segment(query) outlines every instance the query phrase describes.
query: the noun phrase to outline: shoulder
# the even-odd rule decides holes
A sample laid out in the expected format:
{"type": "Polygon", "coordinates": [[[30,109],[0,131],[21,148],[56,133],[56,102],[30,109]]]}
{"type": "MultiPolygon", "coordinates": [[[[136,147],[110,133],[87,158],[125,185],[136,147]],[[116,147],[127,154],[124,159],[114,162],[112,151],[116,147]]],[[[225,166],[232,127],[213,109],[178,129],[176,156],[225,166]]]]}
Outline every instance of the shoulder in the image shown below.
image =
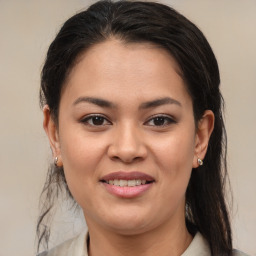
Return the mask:
{"type": "MultiPolygon", "coordinates": [[[[207,241],[202,235],[200,232],[197,232],[191,243],[184,253],[180,256],[199,256],[197,255],[204,256],[211,256],[211,253],[209,245],[207,241]]],[[[232,256],[250,256],[238,250],[233,250],[232,252],[232,256]]]]}
{"type": "Polygon", "coordinates": [[[242,252],[238,250],[234,249],[232,255],[233,256],[249,256],[249,255],[242,252]]]}
{"type": "Polygon", "coordinates": [[[71,256],[69,255],[76,256],[87,256],[87,245],[86,241],[87,237],[86,232],[82,232],[82,233],[75,237],[69,240],[68,240],[61,244],[55,247],[48,251],[43,252],[37,255],[38,256],[71,256]]]}

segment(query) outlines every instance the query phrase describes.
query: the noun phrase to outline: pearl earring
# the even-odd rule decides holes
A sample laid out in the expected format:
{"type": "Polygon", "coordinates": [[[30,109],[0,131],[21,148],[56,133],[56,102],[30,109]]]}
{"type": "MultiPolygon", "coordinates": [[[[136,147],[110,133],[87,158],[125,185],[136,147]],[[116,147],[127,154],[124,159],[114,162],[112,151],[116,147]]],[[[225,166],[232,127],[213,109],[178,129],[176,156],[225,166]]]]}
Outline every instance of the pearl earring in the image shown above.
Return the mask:
{"type": "Polygon", "coordinates": [[[202,160],[198,157],[197,161],[200,167],[201,166],[203,165],[203,160],[202,160]]]}
{"type": "Polygon", "coordinates": [[[58,157],[56,156],[54,160],[54,163],[57,168],[58,166],[58,157]]]}

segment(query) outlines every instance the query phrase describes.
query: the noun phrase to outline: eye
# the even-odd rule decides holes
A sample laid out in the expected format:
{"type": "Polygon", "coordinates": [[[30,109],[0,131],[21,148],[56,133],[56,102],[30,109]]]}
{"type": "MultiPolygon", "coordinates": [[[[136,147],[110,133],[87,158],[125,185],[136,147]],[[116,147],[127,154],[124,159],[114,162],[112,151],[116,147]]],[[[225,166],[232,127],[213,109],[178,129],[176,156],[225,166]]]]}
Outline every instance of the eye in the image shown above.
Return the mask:
{"type": "Polygon", "coordinates": [[[161,116],[157,116],[153,117],[146,122],[145,124],[151,126],[168,126],[169,124],[176,123],[176,121],[172,118],[170,116],[160,115],[161,116]]]}
{"type": "Polygon", "coordinates": [[[100,115],[89,115],[91,116],[87,116],[80,121],[86,125],[95,126],[99,126],[110,125],[111,123],[111,122],[107,120],[104,116],[100,115]]]}

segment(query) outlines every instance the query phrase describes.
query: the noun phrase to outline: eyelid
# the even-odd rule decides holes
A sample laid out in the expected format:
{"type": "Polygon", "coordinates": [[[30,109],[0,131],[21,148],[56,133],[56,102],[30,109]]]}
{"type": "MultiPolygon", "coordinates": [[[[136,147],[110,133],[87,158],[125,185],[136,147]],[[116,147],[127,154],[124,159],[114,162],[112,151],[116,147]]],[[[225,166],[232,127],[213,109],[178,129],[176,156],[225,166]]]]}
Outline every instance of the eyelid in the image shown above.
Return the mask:
{"type": "Polygon", "coordinates": [[[109,125],[113,123],[109,121],[109,118],[102,114],[94,113],[96,114],[89,114],[85,116],[84,116],[80,119],[80,123],[81,121],[84,125],[85,124],[92,126],[100,126],[109,125]],[[102,117],[106,122],[107,120],[108,124],[97,125],[89,124],[90,123],[87,121],[91,119],[95,117],[102,117]]]}
{"type": "MultiPolygon", "coordinates": [[[[142,124],[150,126],[155,126],[160,128],[161,127],[167,126],[173,123],[177,123],[177,122],[173,116],[166,114],[156,114],[151,116],[142,124]],[[168,122],[167,124],[159,125],[153,125],[147,124],[151,121],[155,119],[156,118],[164,118],[169,121],[168,122]]],[[[109,120],[110,119],[103,114],[94,113],[96,114],[89,114],[85,116],[80,119],[80,122],[86,125],[93,126],[99,126],[112,125],[112,122],[109,120]],[[90,124],[88,121],[95,117],[100,117],[104,119],[104,122],[107,122],[107,124],[97,125],[90,124]]]]}
{"type": "MultiPolygon", "coordinates": [[[[158,114],[150,116],[144,124],[146,124],[153,120],[154,118],[158,118],[159,117],[169,119],[169,123],[167,124],[161,125],[158,127],[164,127],[169,125],[173,123],[177,123],[177,122],[173,116],[166,114],[158,114]]],[[[157,128],[157,125],[148,125],[151,126],[156,126],[157,128]]]]}

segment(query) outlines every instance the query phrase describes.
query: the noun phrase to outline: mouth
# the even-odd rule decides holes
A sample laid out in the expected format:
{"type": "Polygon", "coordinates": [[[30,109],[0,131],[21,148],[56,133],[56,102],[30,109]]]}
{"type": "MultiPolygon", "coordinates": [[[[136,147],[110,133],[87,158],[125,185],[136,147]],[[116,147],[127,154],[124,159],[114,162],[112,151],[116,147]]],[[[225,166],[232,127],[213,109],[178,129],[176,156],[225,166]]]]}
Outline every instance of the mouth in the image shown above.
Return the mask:
{"type": "Polygon", "coordinates": [[[125,187],[132,187],[148,184],[152,183],[153,181],[142,180],[138,179],[134,180],[115,179],[113,180],[101,180],[101,182],[116,186],[125,187]]]}
{"type": "Polygon", "coordinates": [[[100,181],[104,186],[107,190],[107,191],[116,196],[124,198],[131,198],[136,197],[141,195],[145,192],[150,188],[151,188],[155,180],[154,178],[147,174],[142,173],[138,172],[115,172],[105,176],[100,179],[100,181]]]}
{"type": "Polygon", "coordinates": [[[147,184],[152,183],[155,181],[153,177],[147,174],[139,172],[125,172],[121,171],[119,172],[114,172],[104,176],[100,181],[111,185],[123,187],[131,187],[143,185],[147,184]]]}

